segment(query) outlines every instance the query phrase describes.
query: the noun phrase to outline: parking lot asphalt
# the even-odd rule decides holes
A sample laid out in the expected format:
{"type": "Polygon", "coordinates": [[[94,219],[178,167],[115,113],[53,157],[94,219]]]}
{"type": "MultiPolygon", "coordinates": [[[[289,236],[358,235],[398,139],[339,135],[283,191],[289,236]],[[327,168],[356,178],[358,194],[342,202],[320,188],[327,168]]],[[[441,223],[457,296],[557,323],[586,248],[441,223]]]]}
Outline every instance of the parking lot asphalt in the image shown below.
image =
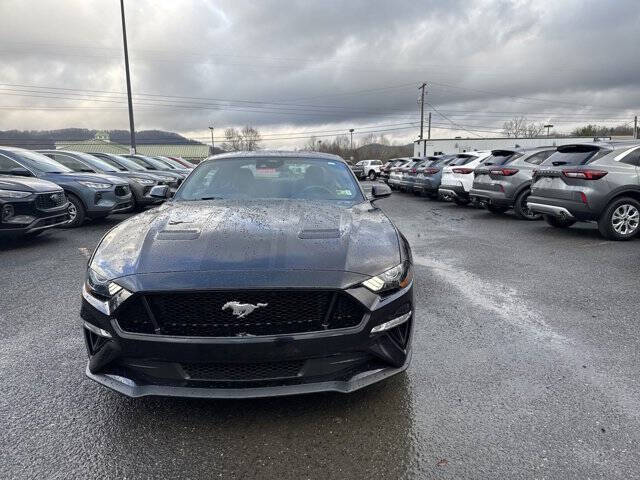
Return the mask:
{"type": "Polygon", "coordinates": [[[594,226],[584,224],[557,231],[542,222],[517,221],[512,215],[495,216],[483,210],[399,194],[378,202],[411,242],[414,256],[417,310],[413,360],[408,372],[350,395],[328,394],[257,400],[212,401],[159,398],[128,399],[91,382],[84,375],[86,359],[79,321],[80,290],[88,256],[103,234],[125,216],[120,215],[73,230],[57,230],[34,239],[0,244],[0,426],[0,478],[293,478],[458,478],[640,478],[640,312],[639,291],[640,241],[604,242],[594,226]]]}

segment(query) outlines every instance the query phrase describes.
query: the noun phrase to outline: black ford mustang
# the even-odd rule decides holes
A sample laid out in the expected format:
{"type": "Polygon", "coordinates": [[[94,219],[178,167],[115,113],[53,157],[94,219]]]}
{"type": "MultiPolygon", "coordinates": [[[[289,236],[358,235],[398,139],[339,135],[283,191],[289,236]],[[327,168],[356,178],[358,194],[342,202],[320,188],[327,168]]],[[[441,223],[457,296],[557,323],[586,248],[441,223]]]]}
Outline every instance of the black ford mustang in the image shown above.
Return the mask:
{"type": "MultiPolygon", "coordinates": [[[[129,396],[157,395],[203,397],[253,397],[327,391],[350,392],[407,369],[410,360],[413,323],[412,258],[408,242],[373,201],[391,194],[387,185],[375,185],[369,202],[345,162],[337,156],[315,153],[252,152],[218,155],[201,163],[165,205],[126,220],[105,235],[90,260],[84,287],[81,313],[89,359],[86,373],[94,380],[129,396]]],[[[167,186],[156,186],[153,195],[168,196],[167,186]]]]}

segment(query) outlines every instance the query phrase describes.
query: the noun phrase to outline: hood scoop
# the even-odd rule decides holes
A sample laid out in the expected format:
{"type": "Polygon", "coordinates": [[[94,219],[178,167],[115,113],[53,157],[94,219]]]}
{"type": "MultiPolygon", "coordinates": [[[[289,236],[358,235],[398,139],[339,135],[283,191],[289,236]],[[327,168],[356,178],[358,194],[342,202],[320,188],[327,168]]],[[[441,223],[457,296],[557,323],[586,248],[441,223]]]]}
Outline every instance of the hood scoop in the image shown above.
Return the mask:
{"type": "Polygon", "coordinates": [[[303,239],[326,239],[339,238],[342,236],[342,232],[338,229],[303,229],[298,233],[298,238],[303,239]]]}
{"type": "Polygon", "coordinates": [[[156,236],[156,240],[194,240],[200,237],[201,232],[200,229],[166,229],[159,232],[156,236]]]}

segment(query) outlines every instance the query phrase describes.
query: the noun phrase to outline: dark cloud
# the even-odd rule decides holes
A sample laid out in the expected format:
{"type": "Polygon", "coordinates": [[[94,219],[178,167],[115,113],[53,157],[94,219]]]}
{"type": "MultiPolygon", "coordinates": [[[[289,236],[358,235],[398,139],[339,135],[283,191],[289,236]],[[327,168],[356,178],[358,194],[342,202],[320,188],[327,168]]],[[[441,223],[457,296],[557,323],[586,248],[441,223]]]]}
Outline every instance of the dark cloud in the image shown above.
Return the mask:
{"type": "MultiPolygon", "coordinates": [[[[249,123],[268,133],[345,129],[350,126],[385,125],[388,134],[400,140],[413,139],[418,131],[406,123],[418,121],[417,86],[422,80],[430,82],[428,100],[433,107],[434,134],[443,136],[465,133],[458,124],[487,135],[512,115],[521,114],[538,121],[552,121],[560,131],[587,122],[625,123],[640,109],[640,62],[635,43],[640,25],[640,10],[635,0],[610,2],[569,0],[529,2],[525,0],[431,1],[267,1],[255,2],[187,0],[127,0],[127,17],[134,91],[157,96],[136,96],[137,128],[162,128],[206,136],[209,120],[221,127],[249,123]]],[[[76,0],[31,2],[4,0],[1,5],[0,51],[0,129],[21,128],[39,129],[78,126],[97,128],[127,128],[127,113],[122,95],[103,93],[124,91],[119,2],[76,0]],[[9,84],[48,86],[71,90],[52,90],[5,86],[9,84]]]]}

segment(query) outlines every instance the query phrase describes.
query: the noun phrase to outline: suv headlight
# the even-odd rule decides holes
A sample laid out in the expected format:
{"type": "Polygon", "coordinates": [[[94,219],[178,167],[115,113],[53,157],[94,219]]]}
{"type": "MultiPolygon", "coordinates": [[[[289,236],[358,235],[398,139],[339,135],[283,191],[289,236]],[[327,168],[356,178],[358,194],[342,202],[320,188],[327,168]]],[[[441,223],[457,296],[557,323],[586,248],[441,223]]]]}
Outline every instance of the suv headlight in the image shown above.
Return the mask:
{"type": "Polygon", "coordinates": [[[148,186],[149,185],[154,185],[156,182],[153,180],[149,179],[137,178],[133,178],[134,181],[139,184],[142,185],[148,186]]]}
{"type": "Polygon", "coordinates": [[[412,270],[409,262],[404,262],[390,269],[363,282],[362,285],[364,286],[373,292],[377,293],[404,288],[412,281],[412,270]]]}
{"type": "Polygon", "coordinates": [[[0,189],[0,198],[10,198],[14,199],[25,198],[31,195],[32,193],[33,192],[16,191],[8,190],[4,190],[0,189]]]}
{"type": "Polygon", "coordinates": [[[87,187],[97,190],[107,189],[111,187],[113,185],[109,183],[104,183],[85,181],[79,181],[77,182],[87,187]]]}
{"type": "Polygon", "coordinates": [[[83,290],[83,297],[93,306],[106,315],[110,315],[121,304],[132,295],[132,293],[114,282],[103,277],[90,267],[87,271],[85,286],[83,290]]]}

